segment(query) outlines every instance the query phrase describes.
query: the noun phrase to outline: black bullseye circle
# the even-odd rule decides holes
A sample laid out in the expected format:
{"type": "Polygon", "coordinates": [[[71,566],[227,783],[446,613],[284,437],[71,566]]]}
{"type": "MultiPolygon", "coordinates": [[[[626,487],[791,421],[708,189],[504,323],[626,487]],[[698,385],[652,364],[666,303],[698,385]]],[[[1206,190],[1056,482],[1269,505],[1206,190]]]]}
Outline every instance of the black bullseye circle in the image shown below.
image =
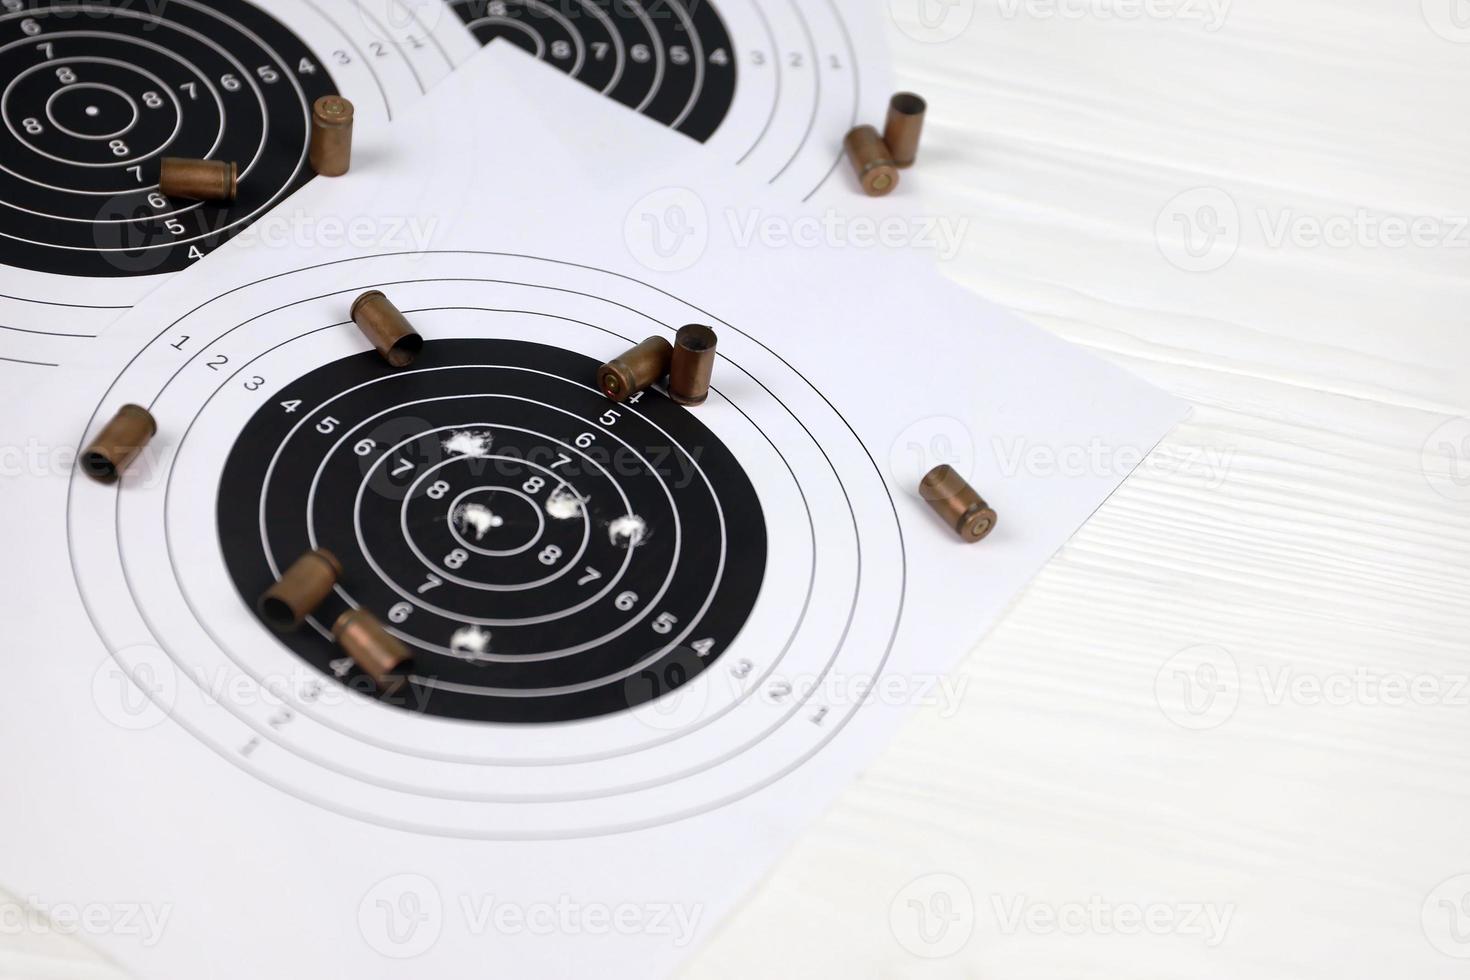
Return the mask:
{"type": "Polygon", "coordinates": [[[599,362],[579,353],[521,340],[431,340],[409,370],[389,371],[375,353],[357,354],[319,367],[274,394],[243,428],[225,463],[217,505],[220,540],[231,580],[250,607],[284,567],[309,548],[329,548],[344,566],[337,588],[303,630],[280,637],[304,661],[358,691],[371,690],[328,632],[339,613],[354,605],[372,610],[414,653],[410,690],[384,703],[450,718],[487,722],[550,722],[582,719],[626,710],[693,679],[728,649],[753,609],[766,568],[767,533],[758,495],[737,459],[695,415],[653,390],[622,406],[609,402],[590,384],[599,362]]]}
{"type": "Polygon", "coordinates": [[[716,131],[728,113],[735,93],[736,69],[730,33],[712,5],[704,0],[675,0],[646,4],[631,0],[449,0],[459,16],[483,44],[501,37],[618,101],[704,143],[716,131]]]}
{"type": "Polygon", "coordinates": [[[337,90],[323,63],[297,36],[268,14],[244,0],[85,0],[19,0],[0,11],[0,238],[0,263],[40,272],[89,277],[119,277],[176,272],[206,254],[310,178],[306,159],[310,103],[337,90]],[[233,160],[240,168],[239,198],[228,206],[168,199],[158,192],[159,163],[164,156],[233,160]]]}

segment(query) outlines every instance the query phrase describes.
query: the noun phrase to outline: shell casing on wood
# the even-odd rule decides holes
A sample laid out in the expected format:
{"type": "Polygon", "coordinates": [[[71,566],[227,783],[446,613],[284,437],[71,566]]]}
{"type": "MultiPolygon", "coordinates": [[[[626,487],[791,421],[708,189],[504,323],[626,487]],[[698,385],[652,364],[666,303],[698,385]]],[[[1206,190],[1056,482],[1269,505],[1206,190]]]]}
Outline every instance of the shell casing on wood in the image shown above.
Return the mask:
{"type": "Polygon", "coordinates": [[[669,369],[669,395],[677,404],[695,406],[703,403],[707,397],[716,355],[717,337],[713,328],[700,324],[689,324],[680,328],[676,334],[669,369]]]}
{"type": "Polygon", "coordinates": [[[875,128],[869,125],[860,125],[849,131],[844,140],[845,151],[864,192],[870,196],[882,196],[894,189],[898,181],[898,173],[893,160],[891,151],[875,128]]]}
{"type": "Polygon", "coordinates": [[[889,149],[894,165],[900,168],[907,168],[915,162],[927,106],[923,98],[912,92],[899,92],[891,97],[882,139],[889,149]]]}
{"type": "Polygon", "coordinates": [[[340,615],[332,627],[333,635],[341,647],[361,670],[371,678],[381,692],[391,695],[398,693],[408,681],[404,670],[411,661],[411,655],[403,642],[388,632],[376,616],[363,608],[348,609],[340,615]]]}
{"type": "Polygon", "coordinates": [[[309,615],[314,612],[331,592],[342,573],[341,563],[329,550],[319,548],[300,555],[273,585],[264,592],[257,603],[257,610],[268,625],[280,632],[297,630],[309,615]]]}
{"type": "Polygon", "coordinates": [[[614,359],[600,366],[597,373],[597,385],[607,397],[621,403],[636,393],[654,384],[668,372],[672,357],[673,349],[668,340],[659,336],[650,336],[614,359]]]}
{"type": "Polygon", "coordinates": [[[339,95],[324,95],[313,103],[311,132],[309,148],[309,162],[318,175],[335,177],[346,173],[350,169],[354,111],[353,103],[339,95]]]}
{"type": "Polygon", "coordinates": [[[238,184],[238,168],[235,162],[171,157],[164,157],[160,164],[159,190],[166,196],[206,201],[232,201],[236,199],[238,184]]]}
{"type": "Polygon", "coordinates": [[[350,317],[388,363],[394,367],[405,367],[412,363],[422,348],[423,340],[406,318],[380,290],[369,290],[358,296],[351,306],[350,317]]]}
{"type": "Polygon", "coordinates": [[[966,542],[973,543],[982,540],[995,526],[997,515],[977,492],[949,464],[942,464],[930,470],[920,481],[919,494],[939,516],[966,542]]]}
{"type": "Polygon", "coordinates": [[[136,404],[124,404],[85,449],[80,459],[82,469],[95,480],[104,483],[114,483],[121,473],[140,453],[157,431],[156,421],[148,410],[136,404]]]}

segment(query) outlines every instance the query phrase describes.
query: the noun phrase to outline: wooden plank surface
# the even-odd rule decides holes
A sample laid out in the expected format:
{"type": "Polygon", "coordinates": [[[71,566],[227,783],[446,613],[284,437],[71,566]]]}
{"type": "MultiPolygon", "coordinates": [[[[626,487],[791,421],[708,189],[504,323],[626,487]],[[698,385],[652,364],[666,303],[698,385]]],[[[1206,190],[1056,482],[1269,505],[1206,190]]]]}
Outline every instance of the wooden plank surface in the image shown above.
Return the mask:
{"type": "Polygon", "coordinates": [[[913,3],[894,1],[893,41],[902,84],[930,97],[926,158],[912,173],[934,211],[971,219],[963,251],[945,268],[957,280],[1193,401],[1196,411],[1050,565],[959,671],[966,695],[952,712],[926,707],[686,970],[690,978],[773,976],[1047,978],[1465,976],[1469,963],[1470,867],[1470,384],[1470,230],[1469,26],[1451,30],[1452,0],[1235,1],[1217,30],[1184,16],[1204,5],[1159,3],[1138,19],[1103,18],[1099,4],[958,0],[974,16],[958,37],[927,44],[913,3]]]}

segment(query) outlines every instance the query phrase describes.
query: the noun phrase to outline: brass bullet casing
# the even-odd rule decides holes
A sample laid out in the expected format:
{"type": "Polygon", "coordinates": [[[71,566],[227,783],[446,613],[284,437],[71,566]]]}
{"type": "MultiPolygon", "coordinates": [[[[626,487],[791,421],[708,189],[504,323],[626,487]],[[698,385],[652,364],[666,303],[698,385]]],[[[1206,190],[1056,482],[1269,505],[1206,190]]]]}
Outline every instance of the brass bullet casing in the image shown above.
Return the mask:
{"type": "Polygon", "coordinates": [[[674,348],[661,336],[651,336],[598,369],[597,382],[599,387],[607,397],[617,402],[623,402],[633,394],[654,384],[668,372],[674,348]]]}
{"type": "Polygon", "coordinates": [[[96,481],[106,484],[115,482],[123,470],[138,456],[157,430],[156,422],[147,409],[135,404],[124,404],[84,451],[81,457],[81,468],[96,481]]]}
{"type": "Polygon", "coordinates": [[[862,124],[849,131],[844,140],[845,150],[864,192],[870,196],[884,196],[898,184],[898,174],[890,151],[874,127],[862,124]]]}
{"type": "Polygon", "coordinates": [[[170,157],[161,159],[160,168],[159,189],[165,196],[210,201],[233,201],[237,197],[238,169],[234,162],[170,157]]]}
{"type": "Polygon", "coordinates": [[[997,515],[971,486],[949,465],[942,464],[933,468],[922,478],[919,488],[920,495],[939,516],[954,529],[961,539],[969,543],[979,542],[995,527],[997,515]]]}
{"type": "Polygon", "coordinates": [[[307,616],[314,612],[331,592],[342,573],[340,562],[329,550],[320,548],[301,554],[276,582],[262,594],[257,603],[257,610],[264,621],[278,632],[294,631],[300,627],[307,616]]]}
{"type": "Polygon", "coordinates": [[[423,339],[404,316],[380,290],[369,290],[358,296],[351,306],[350,317],[390,365],[400,368],[411,364],[423,347],[423,339]]]}
{"type": "Polygon", "coordinates": [[[923,98],[911,92],[899,92],[892,96],[887,113],[883,141],[889,148],[894,165],[900,168],[907,168],[915,162],[927,104],[923,98]]]}
{"type": "Polygon", "coordinates": [[[309,147],[309,162],[318,175],[335,177],[346,173],[350,166],[354,108],[350,101],[338,95],[324,95],[313,102],[311,133],[309,147]]]}
{"type": "Polygon", "coordinates": [[[398,693],[408,681],[402,670],[411,662],[411,656],[405,644],[389,633],[377,617],[367,610],[357,608],[344,611],[334,623],[332,631],[337,642],[363,672],[369,676],[383,693],[390,695],[398,693]]]}
{"type": "Polygon", "coordinates": [[[703,403],[707,397],[716,354],[717,336],[712,328],[699,324],[688,324],[678,329],[674,342],[669,371],[669,395],[677,403],[687,406],[695,406],[703,403]]]}

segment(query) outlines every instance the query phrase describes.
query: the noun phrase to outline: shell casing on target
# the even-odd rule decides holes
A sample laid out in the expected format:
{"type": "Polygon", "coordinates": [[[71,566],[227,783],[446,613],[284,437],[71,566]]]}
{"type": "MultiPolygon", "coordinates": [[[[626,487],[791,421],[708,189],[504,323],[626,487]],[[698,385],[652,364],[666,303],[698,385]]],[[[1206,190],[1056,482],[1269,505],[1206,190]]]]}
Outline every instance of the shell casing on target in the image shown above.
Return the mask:
{"type": "Polygon", "coordinates": [[[338,95],[324,95],[313,102],[311,133],[309,147],[309,160],[315,172],[323,176],[339,176],[346,173],[350,167],[354,109],[350,101],[338,95]]]}
{"type": "Polygon", "coordinates": [[[341,563],[329,550],[319,548],[300,555],[276,582],[262,594],[257,603],[257,610],[268,625],[280,632],[294,631],[300,627],[307,616],[314,612],[331,592],[342,573],[341,563]]]}
{"type": "Polygon", "coordinates": [[[380,290],[369,290],[358,296],[351,306],[350,317],[388,363],[394,367],[405,367],[412,363],[422,348],[423,340],[406,318],[380,290]]]}
{"type": "Polygon", "coordinates": [[[695,407],[707,399],[716,353],[717,337],[713,328],[700,324],[689,324],[680,328],[676,333],[669,369],[669,395],[678,404],[695,407]]]}
{"type": "Polygon", "coordinates": [[[927,104],[923,98],[913,92],[899,92],[892,96],[888,109],[883,137],[883,141],[889,148],[894,165],[900,168],[907,168],[915,162],[927,104]]]}
{"type": "Polygon", "coordinates": [[[870,196],[884,196],[897,185],[898,175],[891,152],[875,128],[869,125],[860,125],[849,131],[844,140],[845,151],[864,192],[870,196]]]}
{"type": "Polygon", "coordinates": [[[391,695],[401,690],[408,679],[402,670],[411,662],[411,655],[403,642],[389,633],[377,617],[367,610],[357,608],[344,611],[334,623],[332,631],[337,642],[363,672],[369,676],[383,693],[391,695]]]}
{"type": "Polygon", "coordinates": [[[618,402],[624,401],[635,393],[653,385],[669,371],[673,349],[665,337],[651,336],[599,368],[597,375],[598,386],[607,397],[618,402]]]}
{"type": "Polygon", "coordinates": [[[166,196],[209,201],[233,201],[237,196],[238,168],[235,162],[165,157],[160,162],[159,190],[166,196]]]}
{"type": "Polygon", "coordinates": [[[930,470],[922,479],[919,486],[920,495],[939,516],[966,542],[973,543],[982,540],[995,526],[997,515],[971,486],[949,464],[942,464],[930,470]]]}
{"type": "Polygon", "coordinates": [[[138,455],[157,431],[156,421],[148,410],[136,404],[124,404],[83,451],[80,464],[86,473],[98,482],[114,483],[121,473],[138,455]]]}

